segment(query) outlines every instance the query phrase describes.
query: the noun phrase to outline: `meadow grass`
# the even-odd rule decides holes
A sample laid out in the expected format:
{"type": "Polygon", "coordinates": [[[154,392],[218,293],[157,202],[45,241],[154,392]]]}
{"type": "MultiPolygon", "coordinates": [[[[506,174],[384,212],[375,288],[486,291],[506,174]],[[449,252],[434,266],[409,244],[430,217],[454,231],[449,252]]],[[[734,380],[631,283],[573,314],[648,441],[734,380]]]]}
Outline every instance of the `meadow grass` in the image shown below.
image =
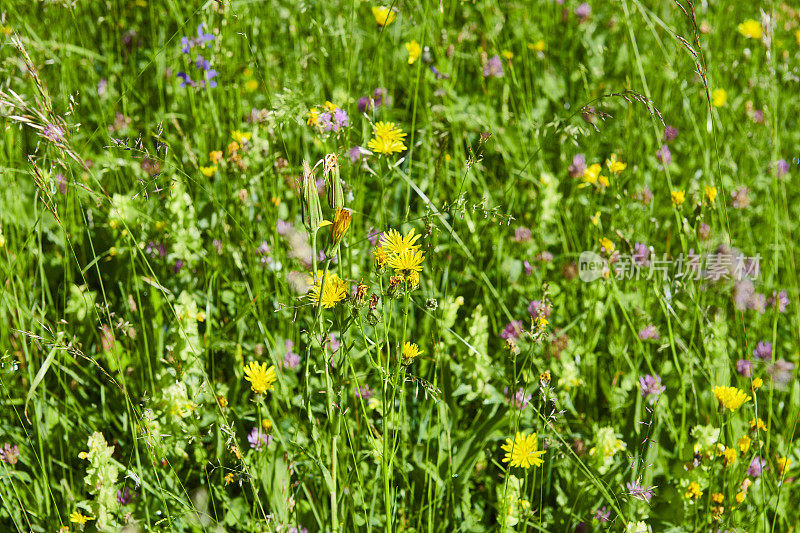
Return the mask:
{"type": "Polygon", "coordinates": [[[798,345],[797,208],[800,12],[788,3],[577,1],[310,2],[275,0],[8,1],[0,7],[0,176],[0,531],[627,531],[794,531],[798,522],[798,345]]]}

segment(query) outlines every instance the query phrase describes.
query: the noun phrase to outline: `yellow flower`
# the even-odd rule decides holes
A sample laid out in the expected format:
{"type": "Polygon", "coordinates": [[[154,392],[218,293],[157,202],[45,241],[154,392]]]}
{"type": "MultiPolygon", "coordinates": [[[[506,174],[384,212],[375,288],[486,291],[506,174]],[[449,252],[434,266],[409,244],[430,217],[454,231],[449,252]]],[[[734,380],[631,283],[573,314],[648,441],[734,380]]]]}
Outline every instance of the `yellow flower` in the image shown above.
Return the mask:
{"type": "Polygon", "coordinates": [[[512,60],[514,56],[513,52],[512,52],[508,50],[504,50],[501,52],[501,56],[510,61],[511,60],[512,60]]]}
{"type": "Polygon", "coordinates": [[[420,355],[424,353],[424,352],[420,350],[418,345],[410,342],[406,342],[402,349],[402,357],[404,362],[410,362],[420,355]]]}
{"type": "Polygon", "coordinates": [[[751,439],[746,435],[745,435],[738,439],[737,444],[742,453],[747,453],[751,444],[751,439]]]}
{"type": "Polygon", "coordinates": [[[752,418],[749,423],[751,430],[762,430],[766,431],[768,429],[767,428],[763,420],[759,418],[752,418]]]}
{"type": "Polygon", "coordinates": [[[763,379],[759,377],[755,377],[751,382],[751,385],[754,390],[756,390],[763,386],[763,379]]]}
{"type": "Polygon", "coordinates": [[[716,197],[717,197],[717,190],[715,187],[711,186],[705,186],[704,189],[704,194],[709,203],[713,203],[714,202],[716,197]]]}
{"type": "Polygon", "coordinates": [[[745,498],[745,494],[742,492],[738,492],[735,497],[737,504],[741,504],[745,498]]]}
{"type": "Polygon", "coordinates": [[[680,190],[678,191],[671,191],[671,197],[672,201],[675,206],[679,206],[683,204],[685,200],[685,190],[680,190]]]}
{"type": "Polygon", "coordinates": [[[242,132],[237,130],[231,132],[232,137],[234,141],[240,144],[245,144],[251,140],[252,133],[248,132],[242,132]]]}
{"type": "Polygon", "coordinates": [[[387,264],[396,271],[403,272],[408,274],[412,271],[419,272],[423,269],[421,265],[424,259],[424,254],[420,251],[411,249],[407,249],[400,253],[390,257],[387,264]]]}
{"type": "Polygon", "coordinates": [[[733,448],[726,447],[722,454],[725,460],[725,467],[736,463],[738,459],[737,460],[738,455],[735,449],[733,448]]]}
{"type": "Polygon", "coordinates": [[[317,126],[319,119],[319,115],[320,113],[318,109],[314,107],[309,109],[307,116],[307,125],[312,126],[317,126]]]}
{"type": "Polygon", "coordinates": [[[374,17],[377,24],[382,27],[392,24],[395,20],[397,16],[397,12],[396,10],[381,6],[372,6],[372,13],[374,17]]]}
{"type": "Polygon", "coordinates": [[[332,238],[334,245],[339,243],[349,228],[351,223],[351,218],[350,211],[346,209],[337,208],[333,221],[331,232],[332,238]]]}
{"type": "Polygon", "coordinates": [[[270,419],[266,418],[262,419],[262,428],[267,432],[271,430],[273,426],[273,425],[270,419]]]}
{"type": "Polygon", "coordinates": [[[262,394],[274,389],[274,384],[277,380],[274,366],[267,367],[266,363],[252,362],[244,367],[245,379],[251,383],[251,390],[258,394],[262,394]]]}
{"type": "Polygon", "coordinates": [[[231,472],[227,474],[224,479],[225,481],[225,485],[228,485],[234,482],[235,481],[235,477],[233,473],[231,472]]]}
{"type": "Polygon", "coordinates": [[[315,277],[309,276],[309,282],[311,286],[308,292],[307,296],[316,306],[320,303],[325,308],[332,308],[339,302],[345,299],[347,295],[347,284],[336,274],[329,271],[325,277],[323,271],[318,271],[315,277]],[[324,276],[324,288],[320,299],[320,290],[323,279],[324,276]]]}
{"type": "Polygon", "coordinates": [[[219,162],[223,157],[223,152],[218,150],[217,151],[213,151],[209,152],[208,156],[211,163],[215,164],[219,162]]]}
{"type": "Polygon", "coordinates": [[[391,229],[384,233],[381,237],[379,245],[390,254],[397,255],[409,250],[415,250],[419,249],[419,245],[414,245],[421,235],[415,235],[415,231],[413,228],[403,237],[397,230],[391,229]]]}
{"type": "Polygon", "coordinates": [[[623,162],[618,160],[616,154],[612,154],[605,162],[610,172],[617,174],[621,173],[627,166],[627,164],[623,162]]]}
{"type": "Polygon", "coordinates": [[[324,108],[329,112],[333,114],[337,110],[337,106],[333,103],[329,101],[325,101],[324,108]]]}
{"type": "Polygon", "coordinates": [[[691,482],[688,487],[685,493],[685,497],[689,499],[699,499],[703,493],[698,483],[696,482],[691,482]]]}
{"type": "Polygon", "coordinates": [[[591,222],[594,226],[598,226],[600,219],[601,214],[598,210],[591,218],[591,222]]]}
{"type": "Polygon", "coordinates": [[[208,177],[212,177],[215,173],[217,169],[217,165],[212,165],[214,166],[203,167],[199,167],[199,169],[204,176],[208,177]]]}
{"type": "Polygon", "coordinates": [[[80,525],[85,525],[87,521],[95,519],[93,518],[95,517],[83,515],[80,511],[76,510],[71,513],[70,518],[70,522],[79,524],[80,525]]]}
{"type": "Polygon", "coordinates": [[[722,407],[729,409],[730,411],[734,411],[740,407],[744,403],[752,399],[741,390],[735,387],[726,387],[718,386],[714,388],[713,392],[716,398],[722,407]]]}
{"type": "Polygon", "coordinates": [[[799,29],[795,31],[795,34],[794,34],[798,45],[800,46],[800,29],[799,29]]]}
{"type": "Polygon", "coordinates": [[[383,247],[380,246],[375,248],[373,252],[378,267],[383,267],[389,259],[389,255],[383,247]]]}
{"type": "Polygon", "coordinates": [[[528,48],[533,51],[540,52],[544,52],[544,51],[546,47],[545,41],[540,39],[535,43],[530,43],[528,44],[528,48]]]}
{"type": "Polygon", "coordinates": [[[421,46],[414,40],[411,41],[404,44],[409,54],[408,60],[408,64],[411,65],[417,61],[421,55],[422,51],[421,46]]]}
{"type": "Polygon", "coordinates": [[[791,458],[787,457],[780,457],[776,459],[778,474],[783,477],[791,462],[791,458]]]}
{"type": "Polygon", "coordinates": [[[614,247],[615,247],[614,243],[609,239],[605,237],[602,238],[598,240],[602,248],[608,253],[610,253],[614,251],[614,247]]]}
{"type": "Polygon", "coordinates": [[[718,493],[713,493],[711,496],[712,501],[718,504],[722,504],[724,500],[724,496],[722,493],[716,492],[718,493]]]}
{"type": "Polygon", "coordinates": [[[602,187],[608,187],[610,183],[609,184],[609,180],[606,176],[602,175],[601,174],[598,178],[598,184],[602,187]]]}
{"type": "Polygon", "coordinates": [[[258,81],[256,80],[250,79],[252,80],[248,80],[245,84],[245,88],[247,92],[251,92],[255,91],[258,87],[258,81]]]}
{"type": "Polygon", "coordinates": [[[715,107],[721,107],[725,105],[727,100],[727,93],[725,89],[715,89],[712,93],[712,105],[715,107]]]}
{"type": "Polygon", "coordinates": [[[403,143],[407,135],[392,122],[377,122],[373,128],[373,133],[374,137],[368,142],[368,148],[373,151],[382,154],[391,154],[397,152],[401,152],[407,148],[403,143]]]}
{"type": "Polygon", "coordinates": [[[500,447],[507,453],[502,461],[509,464],[513,467],[521,467],[526,469],[532,466],[540,466],[544,463],[541,457],[546,451],[538,451],[537,433],[527,436],[521,433],[517,432],[513,443],[510,437],[506,439],[506,443],[500,447]]]}
{"type": "Polygon", "coordinates": [[[752,19],[749,19],[738,25],[738,29],[739,33],[748,38],[756,39],[760,39],[762,35],[762,27],[760,22],[752,19]]]}
{"type": "Polygon", "coordinates": [[[585,169],[584,168],[582,180],[585,184],[593,184],[597,182],[599,176],[602,169],[602,165],[595,163],[585,169]]]}

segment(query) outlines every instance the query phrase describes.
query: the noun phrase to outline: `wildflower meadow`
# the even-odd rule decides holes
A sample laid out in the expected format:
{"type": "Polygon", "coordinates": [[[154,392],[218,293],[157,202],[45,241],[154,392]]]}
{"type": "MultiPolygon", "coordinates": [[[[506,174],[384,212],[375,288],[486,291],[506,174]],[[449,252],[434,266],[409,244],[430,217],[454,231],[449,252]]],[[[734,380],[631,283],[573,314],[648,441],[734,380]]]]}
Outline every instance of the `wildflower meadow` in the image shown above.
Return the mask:
{"type": "Polygon", "coordinates": [[[0,8],[0,532],[148,531],[227,532],[793,532],[800,526],[800,383],[800,187],[800,8],[795,1],[735,2],[728,0],[424,0],[315,2],[306,0],[6,0],[0,8]]]}

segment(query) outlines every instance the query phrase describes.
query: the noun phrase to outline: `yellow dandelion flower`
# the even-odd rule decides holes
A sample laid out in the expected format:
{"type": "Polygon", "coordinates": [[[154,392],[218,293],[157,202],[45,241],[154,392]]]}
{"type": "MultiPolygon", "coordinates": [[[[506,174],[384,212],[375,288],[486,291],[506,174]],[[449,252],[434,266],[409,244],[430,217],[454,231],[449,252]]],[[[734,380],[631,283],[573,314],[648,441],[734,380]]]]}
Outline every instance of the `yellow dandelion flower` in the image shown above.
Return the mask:
{"type": "Polygon", "coordinates": [[[420,246],[415,244],[422,235],[415,235],[415,230],[412,228],[405,236],[401,235],[397,230],[391,229],[382,234],[379,245],[392,255],[397,255],[409,250],[416,251],[420,246]]]}
{"type": "Polygon", "coordinates": [[[717,196],[717,190],[715,187],[709,186],[705,186],[704,189],[704,194],[709,203],[714,203],[715,199],[717,196]]]}
{"type": "Polygon", "coordinates": [[[734,411],[740,407],[744,403],[752,399],[741,390],[735,387],[724,387],[718,386],[714,388],[713,392],[716,398],[722,407],[729,409],[730,411],[734,411]]]}
{"type": "Polygon", "coordinates": [[[422,263],[424,260],[424,255],[421,251],[410,249],[408,249],[399,254],[389,257],[388,265],[396,271],[408,273],[412,271],[420,272],[422,269],[422,263]]]}
{"type": "Polygon", "coordinates": [[[415,63],[421,55],[422,49],[418,42],[413,40],[404,44],[409,55],[408,60],[408,64],[411,65],[415,63]]]}
{"type": "Polygon", "coordinates": [[[743,454],[747,453],[752,442],[750,438],[746,435],[745,435],[738,439],[737,444],[740,450],[743,454]]]}
{"type": "Polygon", "coordinates": [[[274,389],[274,384],[277,380],[276,374],[274,365],[267,368],[266,363],[252,362],[244,368],[245,379],[251,383],[251,390],[258,394],[263,394],[274,389]]]}
{"type": "Polygon", "coordinates": [[[500,447],[506,454],[502,461],[509,464],[513,467],[521,467],[526,469],[532,466],[540,466],[544,463],[541,457],[546,451],[538,451],[538,442],[536,432],[528,436],[521,433],[517,432],[513,442],[510,437],[506,439],[506,443],[500,447]]]}
{"type": "Polygon", "coordinates": [[[389,258],[389,255],[385,249],[381,246],[375,248],[373,252],[377,265],[382,268],[387,262],[389,258]]]}
{"type": "Polygon", "coordinates": [[[382,154],[390,154],[403,151],[407,148],[404,144],[406,134],[392,122],[377,122],[373,128],[373,133],[374,137],[368,142],[368,148],[374,152],[382,154]]]}
{"type": "Polygon", "coordinates": [[[90,516],[83,515],[80,511],[76,510],[70,514],[70,522],[75,523],[81,525],[85,525],[87,521],[94,520],[94,517],[90,516]]]}
{"type": "Polygon", "coordinates": [[[411,271],[408,275],[406,279],[411,288],[416,288],[419,284],[419,273],[415,271],[411,271]]]}
{"type": "Polygon", "coordinates": [[[715,107],[722,107],[726,104],[727,98],[727,93],[725,89],[715,89],[712,93],[712,105],[715,107]]]}
{"type": "Polygon", "coordinates": [[[273,426],[273,425],[270,419],[264,418],[262,421],[262,428],[267,432],[271,430],[273,426]]]}
{"type": "Polygon", "coordinates": [[[379,26],[384,27],[389,25],[393,23],[396,19],[397,15],[397,11],[383,6],[372,6],[372,13],[374,17],[376,22],[379,26]]]}
{"type": "Polygon", "coordinates": [[[702,496],[703,492],[700,488],[699,484],[696,482],[691,482],[688,487],[685,493],[685,497],[688,499],[698,499],[702,496]]]}
{"type": "Polygon", "coordinates": [[[756,39],[760,39],[762,35],[762,27],[760,22],[752,19],[749,19],[738,25],[738,32],[747,38],[756,39]]]}
{"type": "Polygon", "coordinates": [[[627,166],[627,164],[623,162],[618,160],[616,154],[612,154],[605,162],[609,171],[615,174],[621,173],[627,166]]]}
{"type": "Polygon", "coordinates": [[[420,350],[418,345],[410,342],[406,342],[402,349],[402,357],[404,362],[411,362],[424,352],[420,350]]]}
{"type": "Polygon", "coordinates": [[[217,165],[212,165],[214,166],[203,167],[203,166],[199,167],[199,169],[204,176],[208,177],[212,177],[215,173],[217,169],[217,165]]]}
{"type": "Polygon", "coordinates": [[[683,204],[685,200],[685,190],[679,190],[677,191],[671,191],[671,200],[675,206],[679,206],[683,204]]]}
{"type": "Polygon", "coordinates": [[[751,382],[751,385],[754,390],[756,390],[763,386],[763,379],[759,377],[755,377],[751,382]]]}
{"type": "Polygon", "coordinates": [[[326,277],[321,270],[313,277],[309,275],[309,283],[311,286],[308,292],[307,296],[316,306],[320,303],[326,309],[334,307],[339,302],[345,299],[347,295],[347,285],[339,276],[334,273],[328,272],[326,277]],[[320,292],[324,276],[324,287],[320,299],[320,292]]]}

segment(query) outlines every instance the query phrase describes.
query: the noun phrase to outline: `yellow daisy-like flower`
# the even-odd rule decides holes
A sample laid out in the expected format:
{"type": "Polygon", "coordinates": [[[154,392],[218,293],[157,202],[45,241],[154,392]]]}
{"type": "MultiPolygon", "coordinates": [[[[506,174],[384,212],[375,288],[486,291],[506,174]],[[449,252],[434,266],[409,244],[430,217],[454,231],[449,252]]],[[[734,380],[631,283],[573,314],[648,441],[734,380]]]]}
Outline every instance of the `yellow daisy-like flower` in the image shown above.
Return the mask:
{"type": "Polygon", "coordinates": [[[715,107],[722,107],[726,104],[727,98],[727,93],[725,89],[715,89],[712,93],[712,105],[715,107]]]}
{"type": "Polygon", "coordinates": [[[740,450],[743,454],[748,452],[746,451],[748,451],[752,441],[751,440],[746,434],[739,439],[738,438],[737,444],[740,450]]]}
{"type": "Polygon", "coordinates": [[[714,388],[713,392],[716,398],[722,407],[729,409],[730,411],[734,411],[740,407],[744,403],[752,399],[749,395],[747,395],[741,390],[735,387],[724,387],[718,386],[714,388]]]}
{"type": "Polygon", "coordinates": [[[679,206],[683,204],[685,200],[685,190],[679,190],[677,191],[671,191],[671,197],[672,201],[675,206],[679,206]]]}
{"type": "Polygon", "coordinates": [[[93,518],[95,517],[83,515],[80,511],[76,510],[70,514],[70,522],[75,523],[81,525],[85,525],[87,521],[95,519],[93,518]]]}
{"type": "Polygon", "coordinates": [[[756,377],[751,381],[751,385],[754,391],[755,390],[756,390],[763,386],[763,379],[759,377],[756,377]]]}
{"type": "Polygon", "coordinates": [[[421,56],[422,50],[421,46],[414,40],[404,43],[409,55],[408,60],[408,64],[411,65],[415,63],[419,58],[421,56]]]}
{"type": "Polygon", "coordinates": [[[411,362],[420,355],[424,353],[424,352],[420,350],[418,345],[410,342],[406,342],[402,349],[402,357],[404,362],[411,362]]]}
{"type": "Polygon", "coordinates": [[[609,171],[615,174],[621,173],[627,166],[627,164],[623,162],[618,160],[616,154],[612,154],[605,162],[609,171]]]}
{"type": "Polygon", "coordinates": [[[377,265],[382,268],[388,261],[389,255],[383,247],[380,246],[375,248],[373,252],[377,265]]]}
{"type": "Polygon", "coordinates": [[[217,169],[217,165],[212,165],[214,166],[203,167],[199,167],[199,169],[204,176],[208,177],[212,177],[215,173],[217,169]]]}
{"type": "Polygon", "coordinates": [[[251,383],[251,390],[258,394],[263,394],[274,389],[274,384],[277,380],[276,374],[274,366],[267,367],[266,363],[251,362],[244,367],[245,379],[251,383]]]}
{"type": "Polygon", "coordinates": [[[384,27],[389,25],[393,23],[396,19],[397,15],[397,11],[383,6],[372,6],[372,13],[374,17],[376,22],[379,26],[384,27]]]}
{"type": "Polygon", "coordinates": [[[760,22],[752,19],[749,19],[738,25],[738,29],[739,33],[748,38],[755,39],[760,39],[762,35],[762,26],[760,22]]]}
{"type": "Polygon", "coordinates": [[[791,462],[791,457],[780,457],[776,459],[778,475],[783,476],[788,468],[791,462]]]}
{"type": "Polygon", "coordinates": [[[382,154],[390,154],[403,151],[407,148],[404,144],[406,134],[392,122],[377,122],[373,128],[373,133],[374,137],[368,142],[368,148],[374,152],[382,154]]]}
{"type": "Polygon", "coordinates": [[[709,186],[705,186],[704,189],[704,194],[709,203],[713,203],[714,202],[716,197],[717,197],[717,190],[715,187],[709,186]]]}
{"type": "Polygon", "coordinates": [[[308,282],[311,286],[306,296],[316,305],[320,303],[326,309],[334,307],[339,302],[345,299],[347,295],[347,285],[336,273],[329,272],[325,277],[323,271],[318,271],[315,276],[309,276],[308,282]],[[324,276],[324,287],[322,290],[321,300],[320,297],[320,291],[323,280],[324,276]]]}
{"type": "Polygon", "coordinates": [[[415,235],[415,231],[413,228],[404,236],[396,230],[391,229],[382,234],[379,245],[390,254],[397,255],[409,250],[416,250],[420,248],[415,243],[422,235],[415,235]]]}
{"type": "Polygon", "coordinates": [[[688,499],[699,499],[703,493],[698,483],[696,482],[691,482],[688,487],[685,493],[685,497],[688,499]]]}
{"type": "Polygon", "coordinates": [[[418,250],[408,249],[400,253],[389,258],[388,265],[397,271],[408,274],[412,271],[419,272],[423,269],[421,265],[424,259],[424,254],[418,250]]]}
{"type": "Polygon", "coordinates": [[[502,461],[509,464],[513,467],[521,467],[526,469],[532,466],[540,466],[544,463],[541,457],[545,452],[544,450],[538,451],[538,442],[536,432],[528,436],[521,433],[517,432],[513,443],[510,437],[506,439],[506,443],[500,447],[507,453],[502,461]]]}

